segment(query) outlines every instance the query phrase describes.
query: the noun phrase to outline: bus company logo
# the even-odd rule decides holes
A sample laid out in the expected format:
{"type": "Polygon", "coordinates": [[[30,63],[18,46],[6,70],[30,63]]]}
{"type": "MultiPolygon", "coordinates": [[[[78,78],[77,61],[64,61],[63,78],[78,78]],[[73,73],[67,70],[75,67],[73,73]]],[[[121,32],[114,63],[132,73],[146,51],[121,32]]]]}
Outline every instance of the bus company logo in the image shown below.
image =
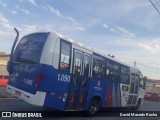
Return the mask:
{"type": "Polygon", "coordinates": [[[103,88],[99,86],[101,86],[101,82],[102,81],[98,80],[97,85],[93,88],[96,90],[102,90],[103,88]]]}

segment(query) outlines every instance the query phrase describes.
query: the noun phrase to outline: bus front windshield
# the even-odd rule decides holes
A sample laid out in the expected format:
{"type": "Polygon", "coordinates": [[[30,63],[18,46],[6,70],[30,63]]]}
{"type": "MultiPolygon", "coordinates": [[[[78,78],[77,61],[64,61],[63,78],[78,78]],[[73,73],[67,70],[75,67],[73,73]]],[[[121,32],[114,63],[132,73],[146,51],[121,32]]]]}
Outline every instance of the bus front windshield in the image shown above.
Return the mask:
{"type": "Polygon", "coordinates": [[[25,36],[22,38],[17,46],[13,56],[13,61],[17,62],[28,63],[35,64],[40,62],[41,54],[46,40],[48,36],[48,33],[35,33],[33,34],[32,34],[25,36]]]}

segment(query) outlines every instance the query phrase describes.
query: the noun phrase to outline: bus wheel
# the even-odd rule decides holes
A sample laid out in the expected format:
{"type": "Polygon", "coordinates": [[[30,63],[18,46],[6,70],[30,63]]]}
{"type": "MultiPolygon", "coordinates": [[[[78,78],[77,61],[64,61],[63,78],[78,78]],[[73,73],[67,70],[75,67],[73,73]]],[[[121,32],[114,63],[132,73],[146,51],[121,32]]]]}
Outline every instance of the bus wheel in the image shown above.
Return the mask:
{"type": "Polygon", "coordinates": [[[136,111],[140,108],[141,102],[141,100],[139,99],[136,106],[132,108],[134,109],[132,110],[136,110],[136,111]]]}
{"type": "Polygon", "coordinates": [[[91,117],[94,116],[99,109],[99,101],[95,98],[93,99],[92,99],[87,112],[86,111],[86,115],[91,117]]]}

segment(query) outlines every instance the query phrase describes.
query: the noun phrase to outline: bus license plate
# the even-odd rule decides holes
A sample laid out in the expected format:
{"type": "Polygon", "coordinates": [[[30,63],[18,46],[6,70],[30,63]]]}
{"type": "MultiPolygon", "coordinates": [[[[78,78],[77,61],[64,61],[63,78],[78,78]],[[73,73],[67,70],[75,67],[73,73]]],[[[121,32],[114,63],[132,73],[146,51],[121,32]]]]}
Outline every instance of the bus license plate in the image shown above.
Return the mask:
{"type": "Polygon", "coordinates": [[[21,96],[21,92],[17,91],[15,91],[15,95],[17,96],[21,96]]]}

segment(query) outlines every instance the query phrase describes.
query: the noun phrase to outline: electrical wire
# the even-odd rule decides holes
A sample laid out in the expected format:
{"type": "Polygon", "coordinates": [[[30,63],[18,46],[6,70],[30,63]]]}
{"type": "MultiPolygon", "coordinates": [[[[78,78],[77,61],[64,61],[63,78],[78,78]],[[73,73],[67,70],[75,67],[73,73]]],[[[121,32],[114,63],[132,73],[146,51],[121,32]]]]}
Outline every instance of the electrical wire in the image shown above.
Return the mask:
{"type": "MultiPolygon", "coordinates": [[[[150,2],[159,14],[160,14],[160,11],[159,11],[157,6],[156,6],[155,2],[154,2],[151,0],[149,0],[150,2]]],[[[156,2],[159,7],[160,7],[157,1],[156,2]]]]}

